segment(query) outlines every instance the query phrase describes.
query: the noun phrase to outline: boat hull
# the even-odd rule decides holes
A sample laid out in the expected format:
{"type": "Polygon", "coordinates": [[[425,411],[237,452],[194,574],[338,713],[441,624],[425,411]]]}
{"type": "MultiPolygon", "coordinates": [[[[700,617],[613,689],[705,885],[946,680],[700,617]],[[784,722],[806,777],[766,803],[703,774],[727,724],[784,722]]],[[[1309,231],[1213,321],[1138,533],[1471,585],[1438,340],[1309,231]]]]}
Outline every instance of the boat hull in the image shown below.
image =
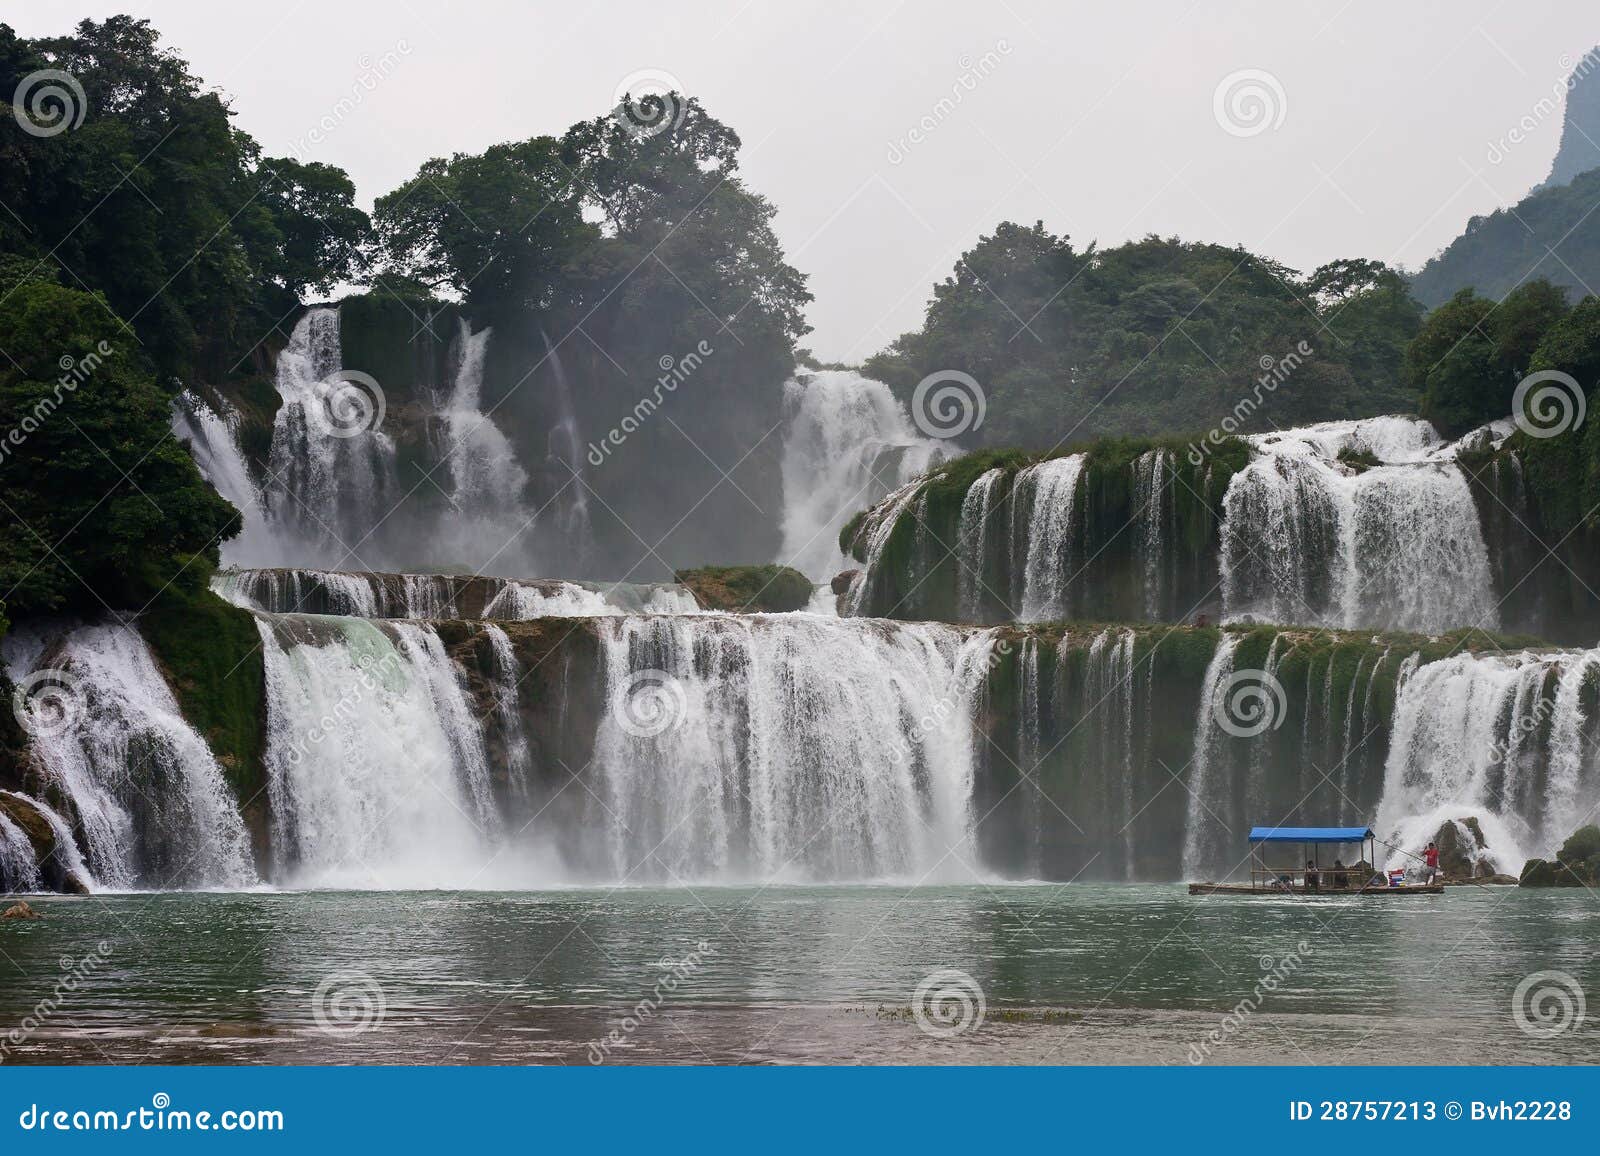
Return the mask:
{"type": "Polygon", "coordinates": [[[1319,896],[1376,898],[1443,894],[1446,885],[1439,883],[1340,889],[1324,889],[1309,891],[1301,888],[1283,889],[1254,887],[1248,884],[1204,883],[1189,883],[1189,895],[1211,895],[1215,894],[1281,898],[1287,896],[1310,897],[1319,896]]]}

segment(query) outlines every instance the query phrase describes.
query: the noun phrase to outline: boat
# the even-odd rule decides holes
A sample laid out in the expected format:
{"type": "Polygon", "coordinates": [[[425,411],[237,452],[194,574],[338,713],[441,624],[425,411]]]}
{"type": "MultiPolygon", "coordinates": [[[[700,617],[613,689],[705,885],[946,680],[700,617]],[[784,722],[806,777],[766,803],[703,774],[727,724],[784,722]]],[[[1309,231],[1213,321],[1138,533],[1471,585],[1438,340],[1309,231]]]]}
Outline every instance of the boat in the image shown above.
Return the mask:
{"type": "Polygon", "coordinates": [[[1190,882],[1189,895],[1303,896],[1312,895],[1355,896],[1377,898],[1442,894],[1445,888],[1436,878],[1419,882],[1406,881],[1403,872],[1380,872],[1375,866],[1376,833],[1369,827],[1254,827],[1249,831],[1251,882],[1190,882]],[[1360,848],[1356,864],[1345,866],[1340,855],[1333,855],[1333,865],[1324,867],[1319,860],[1324,848],[1342,845],[1360,848]],[[1300,848],[1293,865],[1273,866],[1267,862],[1268,849],[1289,845],[1300,848]]]}

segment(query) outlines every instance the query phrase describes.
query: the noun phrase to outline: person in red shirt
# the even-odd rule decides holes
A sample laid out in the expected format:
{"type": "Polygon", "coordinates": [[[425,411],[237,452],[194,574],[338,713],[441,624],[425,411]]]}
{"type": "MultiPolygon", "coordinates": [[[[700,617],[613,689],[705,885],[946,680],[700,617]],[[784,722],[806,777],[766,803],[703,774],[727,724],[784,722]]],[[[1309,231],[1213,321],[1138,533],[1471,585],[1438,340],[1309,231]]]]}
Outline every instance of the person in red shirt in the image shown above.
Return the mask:
{"type": "Polygon", "coordinates": [[[1433,883],[1439,874],[1439,852],[1435,842],[1429,842],[1424,853],[1425,869],[1425,882],[1433,883]]]}

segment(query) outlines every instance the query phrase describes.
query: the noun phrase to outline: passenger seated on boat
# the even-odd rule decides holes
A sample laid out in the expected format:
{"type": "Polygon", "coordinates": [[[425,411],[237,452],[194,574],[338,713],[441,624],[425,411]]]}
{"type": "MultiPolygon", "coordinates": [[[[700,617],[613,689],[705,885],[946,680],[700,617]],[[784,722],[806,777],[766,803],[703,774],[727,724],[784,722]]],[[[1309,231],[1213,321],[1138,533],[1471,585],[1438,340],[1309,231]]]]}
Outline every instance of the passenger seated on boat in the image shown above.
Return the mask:
{"type": "Polygon", "coordinates": [[[1331,884],[1334,889],[1349,889],[1349,875],[1340,859],[1336,858],[1333,864],[1333,871],[1331,884]]]}
{"type": "Polygon", "coordinates": [[[1321,877],[1314,861],[1307,862],[1304,880],[1304,888],[1308,891],[1316,891],[1320,890],[1321,877]]]}

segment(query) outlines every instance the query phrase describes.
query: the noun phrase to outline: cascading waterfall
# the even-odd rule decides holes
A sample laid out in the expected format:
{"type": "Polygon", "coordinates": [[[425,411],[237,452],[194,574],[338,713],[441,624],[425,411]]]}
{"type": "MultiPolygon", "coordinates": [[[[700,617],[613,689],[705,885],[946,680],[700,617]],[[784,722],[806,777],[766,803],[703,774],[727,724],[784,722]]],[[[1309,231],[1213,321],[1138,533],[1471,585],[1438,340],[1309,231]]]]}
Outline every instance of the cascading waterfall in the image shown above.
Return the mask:
{"type": "Polygon", "coordinates": [[[1161,621],[1166,604],[1164,585],[1167,575],[1164,552],[1172,531],[1163,512],[1170,509],[1170,498],[1166,491],[1171,473],[1172,452],[1158,448],[1141,455],[1132,465],[1136,514],[1142,528],[1136,544],[1141,557],[1144,582],[1144,605],[1146,618],[1151,621],[1161,621]]]}
{"type": "Polygon", "coordinates": [[[1071,551],[1077,488],[1085,463],[1085,456],[1077,454],[1038,463],[1020,472],[1015,480],[1013,517],[1021,521],[1026,510],[1027,541],[1025,562],[1022,568],[1021,621],[1032,622],[1064,619],[1070,614],[1071,551]]]}
{"type": "MultiPolygon", "coordinates": [[[[607,709],[596,736],[594,764],[611,877],[630,881],[912,879],[970,879],[971,706],[977,683],[959,631],[928,623],[882,630],[876,624],[829,621],[802,616],[782,621],[722,617],[596,620],[604,649],[607,709]]],[[[986,652],[986,637],[970,644],[986,652]]]]}
{"type": "Polygon", "coordinates": [[[1576,806],[1580,798],[1593,805],[1600,778],[1594,755],[1572,749],[1565,739],[1577,739],[1592,723],[1579,709],[1578,688],[1596,669],[1597,653],[1550,655],[1530,653],[1490,656],[1462,655],[1415,667],[1401,686],[1396,701],[1383,798],[1375,825],[1380,837],[1397,846],[1414,849],[1425,844],[1444,822],[1475,817],[1485,836],[1488,857],[1497,870],[1514,873],[1521,868],[1525,851],[1547,851],[1571,833],[1584,810],[1576,806]],[[1529,754],[1545,716],[1554,716],[1547,757],[1529,754]],[[1560,682],[1553,702],[1541,707],[1553,668],[1560,682]],[[1543,786],[1518,782],[1524,775],[1546,776],[1543,786]]]}
{"type": "Polygon", "coordinates": [[[11,658],[38,640],[8,641],[8,675],[16,684],[44,670],[67,703],[70,725],[35,727],[31,747],[44,785],[70,803],[83,837],[90,882],[104,888],[238,888],[257,882],[243,822],[222,770],[199,734],[185,721],[145,642],[132,627],[118,623],[81,626],[35,650],[33,662],[11,658]]]}
{"type": "Polygon", "coordinates": [[[1232,479],[1225,497],[1220,558],[1225,612],[1227,619],[1434,632],[1464,626],[1494,629],[1499,624],[1488,552],[1470,486],[1426,422],[1387,418],[1326,425],[1251,438],[1257,456],[1232,479]],[[1370,455],[1386,464],[1371,466],[1341,462],[1340,453],[1370,455]]]}
{"type": "Polygon", "coordinates": [[[265,565],[280,558],[280,547],[274,535],[264,497],[245,460],[238,443],[239,415],[228,408],[221,415],[195,393],[186,390],[173,402],[172,429],[177,439],[187,442],[204,478],[242,514],[239,534],[221,544],[221,559],[228,565],[265,565]]]}
{"type": "Polygon", "coordinates": [[[547,462],[553,469],[559,491],[558,518],[567,546],[577,560],[577,572],[582,573],[593,548],[593,533],[589,504],[589,490],[585,477],[585,459],[581,448],[583,440],[568,378],[557,348],[551,344],[547,335],[543,336],[551,369],[557,420],[549,432],[547,462]]]}
{"type": "Polygon", "coordinates": [[[513,645],[502,626],[490,624],[485,629],[490,641],[496,669],[493,691],[493,708],[507,778],[514,793],[525,797],[531,765],[531,752],[522,722],[520,696],[521,666],[516,657],[513,645]]]}
{"type": "Polygon", "coordinates": [[[481,737],[458,683],[456,671],[431,628],[408,624],[387,626],[361,619],[304,619],[258,618],[266,676],[268,741],[266,758],[278,881],[305,885],[367,888],[492,886],[491,806],[481,737]]]}
{"type": "Polygon", "coordinates": [[[519,581],[492,577],[345,572],[296,569],[223,570],[213,577],[212,590],[241,608],[275,614],[315,613],[370,618],[434,619],[464,617],[510,620],[647,613],[693,614],[700,610],[690,590],[676,583],[588,584],[556,580],[519,581]]]}
{"type": "Polygon", "coordinates": [[[1226,738],[1219,716],[1227,717],[1225,701],[1229,691],[1229,681],[1234,671],[1234,655],[1241,640],[1240,635],[1223,633],[1202,679],[1194,729],[1194,748],[1186,784],[1189,796],[1184,836],[1183,869],[1190,878],[1200,878],[1206,871],[1227,860],[1229,848],[1226,817],[1216,815],[1219,808],[1227,813],[1227,784],[1219,781],[1216,773],[1226,738]]]}
{"type": "Polygon", "coordinates": [[[33,845],[24,832],[4,813],[0,811],[0,892],[14,893],[34,891],[40,889],[41,881],[33,845]]]}
{"type": "Polygon", "coordinates": [[[16,792],[0,790],[0,794],[4,794],[39,814],[51,828],[54,846],[49,858],[54,860],[54,866],[59,874],[78,883],[85,890],[89,889],[93,881],[93,876],[83,859],[71,827],[61,815],[41,800],[16,792]]]}
{"type": "Polygon", "coordinates": [[[784,385],[785,417],[782,458],[784,505],[782,521],[783,542],[777,562],[790,565],[816,581],[824,581],[851,565],[837,546],[840,530],[851,514],[874,503],[949,456],[945,443],[920,436],[887,385],[851,371],[821,371],[799,375],[784,385]]]}
{"type": "Polygon", "coordinates": [[[961,507],[958,530],[958,608],[963,621],[980,621],[982,616],[986,582],[990,523],[996,507],[995,497],[997,486],[1005,476],[1004,470],[994,469],[983,473],[967,491],[961,507]]]}
{"type": "Polygon", "coordinates": [[[300,319],[278,358],[276,384],[281,399],[272,436],[267,493],[280,538],[287,541],[294,556],[278,558],[336,567],[375,548],[366,540],[390,511],[389,503],[398,498],[395,476],[396,446],[387,433],[345,409],[346,403],[330,386],[328,378],[341,368],[339,312],[336,308],[312,308],[300,319]]]}
{"type": "Polygon", "coordinates": [[[485,364],[492,330],[486,328],[474,334],[462,318],[454,350],[456,358],[453,386],[443,415],[448,445],[446,456],[452,486],[451,503],[455,516],[444,518],[441,535],[447,556],[473,559],[486,566],[525,562],[529,554],[521,538],[531,530],[534,518],[522,515],[528,476],[518,461],[509,439],[488,414],[481,411],[481,394],[485,364]]]}

